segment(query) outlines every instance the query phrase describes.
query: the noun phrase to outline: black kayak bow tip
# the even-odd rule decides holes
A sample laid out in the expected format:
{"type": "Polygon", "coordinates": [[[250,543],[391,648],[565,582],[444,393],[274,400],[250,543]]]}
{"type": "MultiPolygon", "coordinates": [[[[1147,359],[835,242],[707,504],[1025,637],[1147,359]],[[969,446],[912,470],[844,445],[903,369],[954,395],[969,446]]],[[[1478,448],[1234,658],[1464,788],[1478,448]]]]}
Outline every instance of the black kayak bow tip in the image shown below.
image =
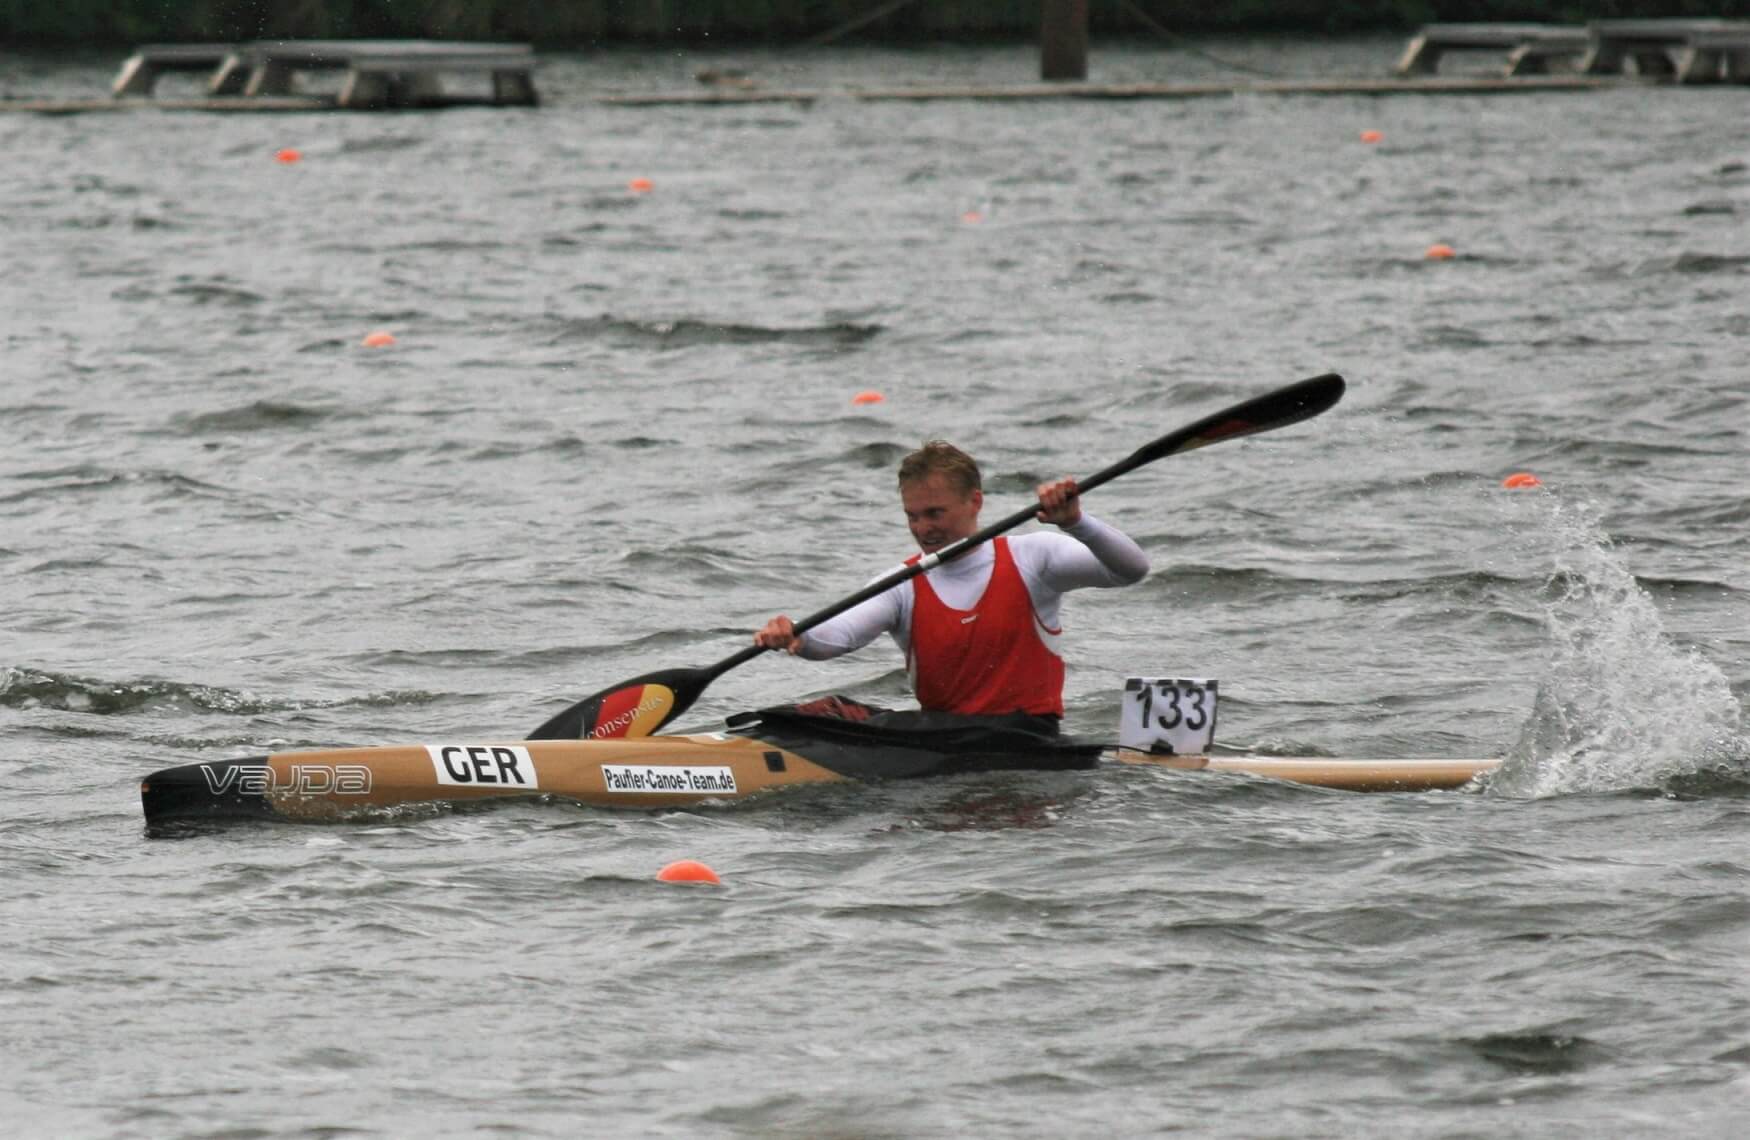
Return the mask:
{"type": "Polygon", "coordinates": [[[148,776],[140,784],[142,807],[147,822],[221,820],[274,817],[264,791],[273,784],[267,755],[169,767],[148,776]]]}

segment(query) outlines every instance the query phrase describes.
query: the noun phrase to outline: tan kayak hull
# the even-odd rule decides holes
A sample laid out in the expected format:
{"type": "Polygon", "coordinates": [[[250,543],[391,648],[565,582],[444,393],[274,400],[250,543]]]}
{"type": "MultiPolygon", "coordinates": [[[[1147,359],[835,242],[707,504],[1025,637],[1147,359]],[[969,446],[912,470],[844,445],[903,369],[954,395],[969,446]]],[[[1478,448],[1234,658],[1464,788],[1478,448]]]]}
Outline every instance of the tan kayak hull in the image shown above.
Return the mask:
{"type": "MultiPolygon", "coordinates": [[[[269,756],[184,765],[155,773],[142,783],[142,801],[148,819],[270,817],[305,820],[341,819],[404,806],[545,797],[607,807],[647,810],[747,799],[777,788],[811,784],[852,782],[852,778],[789,750],[743,735],[706,734],[593,741],[552,740],[415,744],[275,753],[269,756]]],[[[1498,760],[1426,759],[1353,760],[1300,757],[1230,756],[1160,756],[1120,749],[1106,755],[1119,763],[1175,770],[1241,774],[1351,791],[1422,791],[1457,788],[1498,765],[1498,760]]]]}
{"type": "Polygon", "coordinates": [[[1355,791],[1423,791],[1459,788],[1499,766],[1500,759],[1385,759],[1365,760],[1310,757],[1248,756],[1158,756],[1122,749],[1113,754],[1119,763],[1148,765],[1181,770],[1237,773],[1335,789],[1355,791]]]}

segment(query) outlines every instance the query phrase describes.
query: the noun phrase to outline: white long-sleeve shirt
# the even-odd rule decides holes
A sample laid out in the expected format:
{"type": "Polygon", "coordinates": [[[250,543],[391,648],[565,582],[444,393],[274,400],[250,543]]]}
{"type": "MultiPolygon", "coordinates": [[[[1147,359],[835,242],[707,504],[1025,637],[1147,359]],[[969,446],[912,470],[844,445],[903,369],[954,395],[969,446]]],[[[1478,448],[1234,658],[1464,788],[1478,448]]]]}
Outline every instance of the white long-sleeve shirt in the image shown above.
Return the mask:
{"type": "MultiPolygon", "coordinates": [[[[1010,551],[1030,596],[1043,639],[1051,637],[1059,627],[1061,596],[1073,589],[1118,587],[1140,581],[1149,570],[1148,555],[1130,537],[1084,511],[1079,522],[1060,531],[1038,531],[1008,537],[1010,551]]],[[[890,633],[909,657],[913,596],[912,580],[907,580],[802,634],[801,657],[818,660],[835,657],[870,643],[883,632],[890,633]]],[[[970,609],[980,600],[989,582],[996,557],[991,542],[985,542],[967,553],[924,572],[942,603],[956,609],[970,609]]]]}

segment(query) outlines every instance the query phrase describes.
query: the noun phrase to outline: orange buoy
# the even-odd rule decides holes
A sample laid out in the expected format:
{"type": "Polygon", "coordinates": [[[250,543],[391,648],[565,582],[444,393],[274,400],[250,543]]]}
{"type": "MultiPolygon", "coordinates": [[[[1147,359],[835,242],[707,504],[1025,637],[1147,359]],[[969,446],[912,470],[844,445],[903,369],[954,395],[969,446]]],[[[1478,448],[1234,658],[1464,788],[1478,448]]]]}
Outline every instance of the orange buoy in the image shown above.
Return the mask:
{"type": "Polygon", "coordinates": [[[859,391],[852,398],[852,404],[857,405],[870,405],[883,402],[885,398],[882,393],[872,390],[859,391]]]}
{"type": "Polygon", "coordinates": [[[628,184],[628,187],[631,192],[641,194],[651,192],[654,188],[654,184],[651,179],[643,177],[633,178],[628,184]]]}
{"type": "Polygon", "coordinates": [[[1360,140],[1366,144],[1376,144],[1382,141],[1384,137],[1382,132],[1372,129],[1361,131],[1360,140]]]}
{"type": "Polygon", "coordinates": [[[1509,489],[1517,489],[1532,488],[1541,486],[1541,482],[1534,474],[1527,472],[1519,472],[1510,475],[1503,480],[1502,487],[1509,489]]]}
{"type": "Polygon", "coordinates": [[[984,215],[979,210],[971,210],[964,212],[961,219],[964,224],[975,225],[981,223],[984,219],[984,215]]]}
{"type": "Polygon", "coordinates": [[[703,863],[692,860],[680,860],[664,866],[656,876],[659,881],[670,882],[699,882],[720,885],[720,879],[712,869],[703,863]]]}
{"type": "Polygon", "coordinates": [[[365,347],[376,348],[390,346],[396,344],[396,337],[389,332],[379,330],[367,334],[361,343],[365,347]]]}
{"type": "Polygon", "coordinates": [[[1436,243],[1428,248],[1425,254],[1426,258],[1432,260],[1447,260],[1456,257],[1455,250],[1449,245],[1442,243],[1436,243]]]}
{"type": "Polygon", "coordinates": [[[282,164],[293,164],[301,161],[302,155],[300,151],[294,148],[282,148],[276,152],[275,157],[276,161],[282,164]]]}

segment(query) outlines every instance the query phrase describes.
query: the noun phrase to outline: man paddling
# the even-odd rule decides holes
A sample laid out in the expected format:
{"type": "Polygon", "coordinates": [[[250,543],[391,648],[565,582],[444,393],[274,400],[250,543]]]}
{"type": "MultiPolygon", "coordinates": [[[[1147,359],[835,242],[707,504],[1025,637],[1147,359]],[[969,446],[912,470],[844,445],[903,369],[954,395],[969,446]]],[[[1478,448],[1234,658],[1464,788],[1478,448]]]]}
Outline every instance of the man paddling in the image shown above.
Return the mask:
{"type": "MultiPolygon", "coordinates": [[[[1073,589],[1124,586],[1142,580],[1149,568],[1147,555],[1131,538],[1082,511],[1074,478],[1038,485],[1039,519],[1060,529],[994,539],[894,587],[797,636],[788,616],[776,616],[754,635],[755,644],[815,659],[829,659],[867,644],[886,631],[903,649],[916,696],[924,709],[985,716],[1016,714],[1062,718],[1064,666],[1057,649],[1061,596],[1073,589]]],[[[981,474],[975,460],[954,446],[938,439],[904,458],[897,480],[908,525],[921,550],[908,564],[977,532],[983,499],[981,474]]]]}

